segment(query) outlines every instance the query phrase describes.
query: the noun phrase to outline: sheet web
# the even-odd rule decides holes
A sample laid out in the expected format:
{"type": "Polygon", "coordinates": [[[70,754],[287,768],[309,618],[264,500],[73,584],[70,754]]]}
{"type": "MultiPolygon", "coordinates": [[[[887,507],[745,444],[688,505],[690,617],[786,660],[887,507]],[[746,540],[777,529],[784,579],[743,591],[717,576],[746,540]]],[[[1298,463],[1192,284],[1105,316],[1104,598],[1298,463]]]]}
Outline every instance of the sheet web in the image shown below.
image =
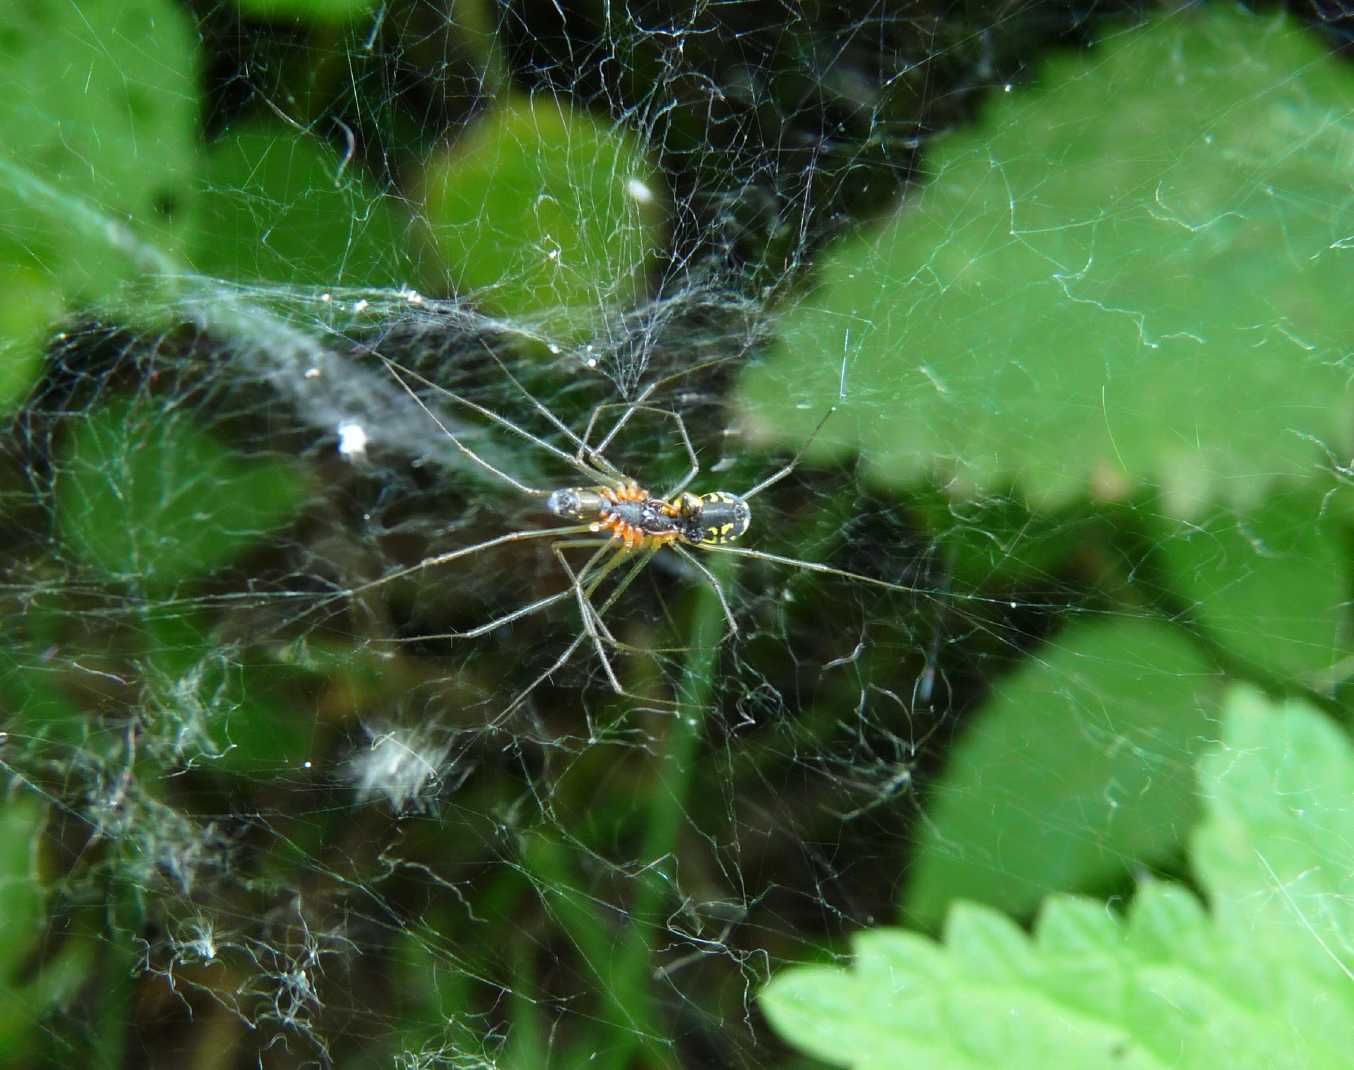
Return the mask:
{"type": "MultiPolygon", "coordinates": [[[[910,7],[745,4],[655,8],[395,4],[334,15],[267,5],[154,9],[181,27],[203,140],[179,201],[159,188],[147,218],[122,201],[126,175],[84,183],[34,161],[0,157],[7,195],[38,223],[11,272],[15,292],[67,309],[13,403],[2,499],[8,539],[3,768],[46,898],[24,969],[64,978],[43,1001],[26,988],[16,1050],[41,1065],[524,1067],[772,1066],[792,1058],[761,1017],[756,994],[784,964],[846,954],[851,933],[900,920],[930,931],[958,897],[990,902],[1023,920],[1057,890],[1127,895],[1142,873],[1176,874],[1196,803],[1191,772],[1227,679],[1247,679],[1344,710],[1348,315],[1340,310],[1351,218],[1336,166],[1352,158],[1338,12],[1321,27],[1221,6],[1207,14],[1025,6],[977,17],[910,7]],[[661,550],[643,569],[582,572],[591,628],[548,539],[492,540],[566,524],[521,490],[593,484],[569,459],[600,406],[590,444],[624,416],[605,457],[656,495],[700,461],[691,490],[743,493],[795,461],[794,471],[755,495],[742,553],[661,550]],[[1202,82],[1211,109],[1173,139],[1146,126],[1155,156],[1087,148],[1091,130],[1137,130],[1162,102],[1144,71],[1174,54],[1183,83],[1236,66],[1249,89],[1202,82]],[[1285,261],[1291,274],[1257,280],[1235,264],[1285,261]]],[[[132,84],[135,34],[95,10],[80,46],[132,84]]],[[[61,101],[29,102],[30,115],[58,118],[61,101]]]]}

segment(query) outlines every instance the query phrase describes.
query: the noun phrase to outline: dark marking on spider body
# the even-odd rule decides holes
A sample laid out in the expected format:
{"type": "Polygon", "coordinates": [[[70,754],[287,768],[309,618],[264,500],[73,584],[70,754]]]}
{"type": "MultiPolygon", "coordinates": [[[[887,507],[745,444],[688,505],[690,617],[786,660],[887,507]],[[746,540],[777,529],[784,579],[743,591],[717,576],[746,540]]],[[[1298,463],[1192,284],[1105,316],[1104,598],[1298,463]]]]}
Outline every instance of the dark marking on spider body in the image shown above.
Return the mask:
{"type": "Polygon", "coordinates": [[[750,522],[750,507],[742,497],[728,492],[718,491],[700,495],[684,491],[669,500],[653,496],[636,484],[627,484],[617,489],[603,486],[566,488],[552,492],[545,503],[548,510],[561,518],[589,522],[594,532],[606,531],[630,548],[654,548],[674,542],[695,545],[703,543],[719,544],[734,541],[748,530],[750,522]]]}

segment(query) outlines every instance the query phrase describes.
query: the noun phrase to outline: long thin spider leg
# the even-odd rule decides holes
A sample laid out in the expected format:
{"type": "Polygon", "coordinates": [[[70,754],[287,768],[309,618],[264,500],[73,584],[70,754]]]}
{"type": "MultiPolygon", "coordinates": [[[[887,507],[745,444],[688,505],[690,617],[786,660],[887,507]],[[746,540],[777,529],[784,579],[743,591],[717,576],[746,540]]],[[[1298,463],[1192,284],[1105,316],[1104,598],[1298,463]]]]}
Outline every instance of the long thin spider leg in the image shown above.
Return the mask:
{"type": "MultiPolygon", "coordinates": [[[[690,469],[677,485],[662,496],[665,501],[674,497],[682,491],[694,480],[701,470],[699,460],[683,419],[677,412],[643,404],[638,400],[632,403],[607,403],[599,406],[594,410],[585,433],[585,439],[589,436],[599,413],[612,408],[625,408],[625,419],[637,412],[644,411],[672,419],[676,423],[677,429],[691,464],[690,469]]],[[[604,442],[608,442],[614,434],[615,428],[604,442]]],[[[598,450],[604,447],[600,444],[598,450]]],[[[619,420],[617,427],[621,426],[619,420]]]]}
{"type": "Polygon", "coordinates": [[[588,613],[604,638],[615,647],[624,647],[613,636],[596,610],[591,604],[591,596],[611,572],[626,559],[631,556],[628,551],[614,554],[608,562],[600,568],[596,568],[597,563],[609,550],[616,550],[618,545],[615,539],[608,537],[604,539],[577,539],[561,540],[550,546],[570,580],[570,587],[561,593],[559,597],[566,597],[578,590],[588,599],[588,613]],[[600,547],[585,563],[575,576],[567,561],[561,557],[564,550],[593,546],[600,547]],[[587,587],[585,592],[582,585],[586,582],[587,587]]]}
{"type": "Polygon", "coordinates": [[[674,411],[667,412],[675,422],[691,463],[691,467],[685,477],[679,481],[677,485],[670,489],[664,497],[670,500],[685,490],[700,472],[700,463],[682,417],[674,411]]]}
{"type": "MultiPolygon", "coordinates": [[[[631,401],[605,404],[595,409],[589,423],[589,431],[599,412],[612,408],[619,407],[624,410],[610,430],[596,447],[589,447],[590,454],[602,454],[614,440],[639,407],[643,405],[654,392],[659,383],[652,383],[631,401]]],[[[585,441],[590,436],[585,435],[585,441]]]]}
{"type": "MultiPolygon", "coordinates": [[[[643,389],[633,401],[610,402],[606,405],[598,405],[587,425],[590,432],[597,419],[597,413],[599,409],[620,408],[626,409],[604,438],[593,450],[597,455],[605,451],[639,408],[654,395],[659,386],[665,386],[710,367],[714,367],[724,363],[729,358],[717,358],[710,360],[703,360],[699,363],[656,379],[643,389]]],[[[584,442],[592,437],[589,433],[585,433],[584,442]]]]}
{"type": "Polygon", "coordinates": [[[831,406],[820,420],[808,438],[800,447],[788,464],[741,495],[744,502],[778,482],[793,472],[798,465],[803,455],[810,446],[827,421],[836,411],[836,406],[831,406]]]}
{"type": "Polygon", "coordinates": [[[567,452],[537,436],[497,413],[428,379],[419,373],[387,357],[375,350],[371,350],[415,401],[452,440],[457,447],[478,464],[504,479],[525,493],[542,496],[550,492],[527,487],[488,463],[463,444],[439,419],[417,395],[409,385],[406,378],[415,380],[442,396],[470,409],[503,428],[525,439],[578,470],[591,480],[605,483],[610,477],[567,452]]]}
{"type": "Polygon", "coordinates": [[[550,537],[557,538],[591,531],[590,525],[571,525],[563,527],[534,530],[516,531],[491,538],[470,546],[459,548],[426,558],[416,564],[340,592],[344,596],[354,596],[384,585],[416,572],[507,543],[550,537]]]}
{"type": "Polygon", "coordinates": [[[502,710],[492,722],[492,726],[498,726],[523,704],[526,700],[540,685],[544,683],[557,671],[564,666],[587,638],[586,633],[580,632],[550,666],[540,674],[502,710]]]}
{"type": "MultiPolygon", "coordinates": [[[[609,565],[600,571],[595,582],[589,584],[586,592],[594,623],[601,636],[611,647],[624,652],[643,654],[650,654],[655,652],[651,649],[638,647],[621,641],[616,638],[607,625],[601,611],[591,604],[592,594],[605,576],[612,569],[609,565]]],[[[644,550],[638,560],[640,565],[636,570],[636,574],[651,561],[657,551],[657,547],[644,550]]],[[[616,562],[628,558],[630,553],[617,556],[616,562]]],[[[584,577],[580,572],[580,583],[584,577]]]]}
{"type": "Polygon", "coordinates": [[[632,402],[611,402],[598,405],[593,410],[581,439],[577,457],[582,460],[585,454],[595,464],[613,471],[617,479],[625,482],[626,476],[603,453],[615,438],[620,429],[630,417],[654,391],[656,384],[651,384],[632,402]],[[598,446],[592,447],[589,443],[599,415],[613,409],[620,409],[624,410],[621,418],[598,446]]]}
{"type": "MultiPolygon", "coordinates": [[[[586,585],[585,596],[588,601],[587,609],[600,636],[608,645],[618,650],[632,653],[649,654],[655,652],[650,648],[644,648],[625,643],[616,638],[607,625],[601,611],[591,604],[593,594],[609,574],[622,562],[635,556],[632,551],[624,551],[616,554],[609,562],[594,573],[589,570],[601,553],[593,555],[578,573],[578,586],[586,585]]],[[[594,540],[562,540],[554,545],[562,549],[596,544],[594,540]]],[[[637,572],[654,557],[658,547],[643,550],[637,561],[637,572]]],[[[608,538],[605,545],[616,546],[616,540],[608,538]]],[[[572,586],[562,594],[567,595],[573,592],[572,586]]],[[[607,605],[612,604],[609,598],[607,605]]]]}
{"type": "Polygon", "coordinates": [[[542,497],[550,493],[548,490],[530,487],[483,458],[463,442],[417,394],[403,376],[407,374],[418,378],[427,383],[426,379],[398,365],[377,353],[378,358],[386,364],[387,369],[404,390],[463,455],[484,469],[512,486],[521,492],[534,497],[542,497]]]}
{"type": "Polygon", "coordinates": [[[413,642],[423,642],[446,639],[473,639],[488,633],[501,626],[523,618],[564,600],[573,594],[569,588],[542,598],[467,631],[421,634],[412,637],[383,640],[390,643],[413,642]]]}
{"type": "Polygon", "coordinates": [[[693,555],[686,548],[675,542],[670,545],[681,557],[697,569],[711,585],[719,601],[729,627],[729,634],[737,636],[738,632],[738,627],[720,582],[713,572],[705,566],[693,555]]]}
{"type": "MultiPolygon", "coordinates": [[[[599,444],[595,447],[586,447],[587,455],[593,460],[611,468],[616,469],[603,455],[636,411],[647,407],[643,404],[662,386],[690,376],[699,371],[725,363],[727,356],[703,361],[653,381],[630,402],[607,403],[594,409],[583,437],[584,446],[591,438],[591,434],[600,412],[614,408],[621,408],[625,410],[599,444]]],[[[624,474],[616,470],[617,478],[624,478],[624,474]]],[[[584,455],[580,450],[579,460],[584,455]]],[[[695,450],[689,450],[693,455],[695,450]]]]}
{"type": "MultiPolygon", "coordinates": [[[[501,626],[529,616],[575,595],[572,585],[564,590],[545,596],[519,608],[466,631],[422,634],[414,637],[387,639],[379,642],[395,644],[447,639],[473,639],[489,633],[501,626]]],[[[578,572],[579,583],[593,579],[593,570],[597,562],[614,544],[614,540],[608,538],[592,540],[563,540],[557,545],[578,547],[595,546],[597,550],[578,572]]],[[[599,582],[611,569],[605,569],[596,578],[599,582]]]]}
{"type": "MultiPolygon", "coordinates": [[[[501,626],[526,617],[565,599],[573,594],[572,588],[546,596],[467,631],[419,635],[408,640],[394,641],[425,641],[437,639],[473,639],[488,633],[501,626]]],[[[590,570],[614,541],[609,538],[604,540],[570,540],[567,545],[581,546],[588,545],[597,546],[598,550],[588,560],[580,571],[580,577],[591,576],[590,570]]]]}
{"type": "MultiPolygon", "coordinates": [[[[568,661],[587,638],[586,632],[581,632],[551,665],[542,673],[501,712],[494,720],[494,725],[500,724],[514,711],[523,704],[528,696],[538,687],[548,679],[568,661]]],[[[647,563],[648,556],[640,556],[623,576],[598,610],[598,614],[604,614],[620,597],[639,574],[647,563]]]]}
{"type": "MultiPolygon", "coordinates": [[[[606,565],[597,570],[595,575],[589,571],[603,551],[593,555],[575,577],[571,568],[563,556],[563,550],[573,547],[593,545],[593,540],[562,540],[551,546],[580,598],[580,611],[584,618],[586,631],[588,620],[592,624],[594,644],[600,644],[602,640],[616,649],[636,653],[648,653],[652,652],[620,641],[611,633],[601,613],[591,602],[592,595],[609,574],[619,565],[634,556],[634,551],[620,547],[606,565]],[[584,580],[589,581],[586,590],[582,589],[584,580]]],[[[655,547],[641,551],[637,563],[636,573],[653,558],[657,551],[655,547]]],[[[598,651],[610,680],[617,682],[606,655],[598,645],[598,651]]]]}
{"type": "MultiPolygon", "coordinates": [[[[550,548],[568,576],[577,601],[584,629],[591,640],[613,691],[623,695],[624,691],[605,652],[599,633],[593,619],[594,610],[581,585],[577,576],[565,557],[558,542],[550,548]]],[[[626,547],[616,551],[616,558],[624,559],[630,552],[626,547]]]]}
{"type": "Polygon", "coordinates": [[[767,561],[809,571],[836,576],[903,593],[925,595],[933,593],[922,588],[895,583],[817,563],[752,549],[712,543],[696,543],[699,548],[708,552],[722,553],[767,561]]]}
{"type": "MultiPolygon", "coordinates": [[[[649,408],[643,404],[661,387],[708,368],[723,364],[729,358],[716,358],[702,362],[655,380],[646,387],[630,402],[605,403],[594,409],[582,438],[578,459],[582,460],[585,455],[600,466],[612,470],[615,478],[625,480],[625,475],[603,455],[605,451],[615,439],[637,410],[649,408]],[[600,412],[619,407],[624,410],[616,422],[596,447],[587,446],[600,412]]],[[[694,456],[694,450],[688,449],[690,453],[694,456]]]]}
{"type": "Polygon", "coordinates": [[[626,478],[619,468],[603,455],[588,444],[598,417],[600,413],[614,407],[626,407],[628,403],[605,403],[597,406],[593,409],[580,441],[577,456],[581,461],[586,454],[598,467],[602,467],[615,473],[614,479],[624,482],[626,478]]]}
{"type": "Polygon", "coordinates": [[[587,441],[598,409],[594,410],[588,426],[588,431],[581,438],[525,387],[487,343],[482,343],[502,372],[517,389],[547,421],[577,446],[575,461],[586,465],[585,454],[594,464],[590,467],[597,467],[599,475],[603,474],[612,479],[623,482],[626,476],[599,452],[590,450],[587,441]]]}

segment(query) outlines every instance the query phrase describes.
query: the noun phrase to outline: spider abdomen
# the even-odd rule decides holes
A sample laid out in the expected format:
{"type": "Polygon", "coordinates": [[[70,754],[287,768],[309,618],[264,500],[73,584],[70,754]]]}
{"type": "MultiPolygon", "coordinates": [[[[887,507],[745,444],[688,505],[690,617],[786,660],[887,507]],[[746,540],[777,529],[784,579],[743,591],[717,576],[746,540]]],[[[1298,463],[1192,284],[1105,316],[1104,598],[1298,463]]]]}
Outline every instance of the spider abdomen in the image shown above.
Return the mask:
{"type": "Polygon", "coordinates": [[[728,492],[716,491],[702,495],[684,494],[674,501],[683,521],[681,538],[688,543],[723,543],[735,541],[746,532],[750,523],[750,507],[742,497],[728,492]]]}

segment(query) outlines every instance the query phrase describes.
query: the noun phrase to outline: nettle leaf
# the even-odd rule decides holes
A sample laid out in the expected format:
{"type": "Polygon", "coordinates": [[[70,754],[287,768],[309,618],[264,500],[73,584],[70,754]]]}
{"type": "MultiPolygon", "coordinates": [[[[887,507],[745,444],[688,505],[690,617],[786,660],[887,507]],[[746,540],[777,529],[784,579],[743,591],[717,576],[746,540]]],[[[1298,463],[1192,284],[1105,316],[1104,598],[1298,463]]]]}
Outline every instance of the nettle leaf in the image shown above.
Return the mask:
{"type": "Polygon", "coordinates": [[[933,475],[955,495],[1013,489],[1043,509],[1084,495],[1119,500],[1142,485],[1159,486],[1170,513],[1189,516],[1212,497],[1247,506],[1279,478],[1300,478],[1351,448],[1351,399],[1345,365],[1354,345],[1354,259],[1347,255],[1354,214],[1347,187],[1354,128],[1347,120],[1354,73],[1292,19],[1216,5],[1174,14],[1111,36],[1095,49],[1050,62],[1029,85],[993,99],[976,126],[936,141],[924,163],[930,179],[883,228],[842,242],[821,259],[818,289],[785,315],[778,349],[740,382],[741,407],[752,431],[788,450],[801,444],[845,375],[848,396],[812,451],[819,457],[855,449],[874,484],[894,491],[933,475]]]}
{"type": "Polygon", "coordinates": [[[194,234],[193,261],[199,271],[229,279],[297,284],[387,286],[401,282],[398,257],[408,242],[403,230],[407,222],[392,200],[366,188],[360,169],[343,167],[336,150],[314,137],[299,135],[277,123],[259,122],[236,128],[211,145],[200,200],[199,221],[194,234]]]}
{"type": "Polygon", "coordinates": [[[58,522],[69,545],[85,560],[113,578],[163,591],[178,582],[209,573],[295,516],[304,497],[297,475],[281,462],[240,457],[195,426],[192,411],[169,412],[128,398],[110,401],[79,423],[64,445],[56,497],[58,522]]]}
{"type": "Polygon", "coordinates": [[[795,967],[781,972],[762,993],[760,1005],[777,1031],[792,1044],[832,1065],[867,1070],[899,1067],[950,1068],[1140,1067],[1316,1070],[1346,1066],[1354,1034],[1354,987],[1347,974],[1354,928],[1348,884],[1354,871],[1354,753],[1347,738],[1316,712],[1297,702],[1276,707],[1251,690],[1236,690],[1227,702],[1221,737],[1197,764],[1206,817],[1195,838],[1197,869],[1214,907],[1211,913],[1185,888],[1151,879],[1142,883],[1125,918],[1100,901],[1057,895],[1046,902],[1030,937],[990,908],[963,903],[950,912],[941,943],[902,930],[874,930],[856,936],[852,967],[795,967]]]}
{"type": "Polygon", "coordinates": [[[936,927],[952,901],[978,900],[1017,915],[1031,913],[1050,892],[1074,889],[1092,890],[1121,880],[1134,866],[1162,862],[1179,848],[1198,811],[1189,772],[1206,742],[1217,735],[1213,717],[1217,671],[1184,633],[1160,621],[1119,619],[1075,623],[997,685],[991,697],[948,756],[945,772],[927,807],[903,903],[903,916],[923,928],[936,927]]]}
{"type": "MultiPolygon", "coordinates": [[[[550,96],[508,99],[482,117],[466,136],[428,164],[424,175],[425,210],[433,245],[459,294],[494,312],[531,319],[550,314],[553,332],[562,317],[564,334],[587,335],[602,313],[629,305],[645,293],[648,274],[663,243],[664,183],[638,141],[625,131],[550,96]]],[[[439,288],[446,284],[441,271],[431,284],[439,288]]]]}
{"type": "Polygon", "coordinates": [[[1212,750],[1200,765],[1207,819],[1193,837],[1193,858],[1203,886],[1208,890],[1218,920],[1237,940],[1256,945],[1276,945],[1282,953],[1304,960],[1315,973],[1333,984],[1354,988],[1354,812],[1354,765],[1348,736],[1295,700],[1275,707],[1256,691],[1239,691],[1229,709],[1224,746],[1212,750]]]}
{"type": "Polygon", "coordinates": [[[1274,494],[1260,506],[1242,511],[1222,506],[1191,522],[1175,524],[1162,517],[1155,543],[1171,576],[1171,589],[1189,600],[1191,613],[1223,647],[1270,674],[1310,678],[1333,668],[1349,651],[1349,557],[1343,516],[1316,487],[1274,494]]]}

